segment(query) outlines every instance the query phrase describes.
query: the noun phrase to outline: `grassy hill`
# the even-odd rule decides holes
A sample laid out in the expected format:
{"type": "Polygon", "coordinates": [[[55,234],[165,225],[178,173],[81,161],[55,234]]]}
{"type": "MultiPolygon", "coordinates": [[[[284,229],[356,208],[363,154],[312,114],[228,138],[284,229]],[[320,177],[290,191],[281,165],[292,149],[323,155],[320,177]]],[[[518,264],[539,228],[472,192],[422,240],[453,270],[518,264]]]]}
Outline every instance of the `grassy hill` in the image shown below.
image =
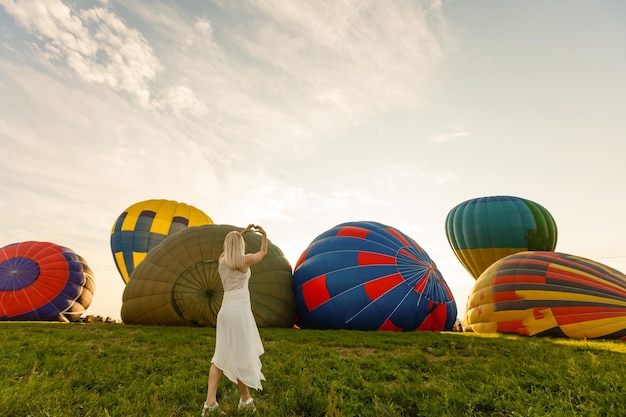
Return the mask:
{"type": "MultiPolygon", "coordinates": [[[[626,342],[595,341],[429,332],[404,333],[275,329],[260,329],[266,352],[262,359],[266,381],[262,392],[252,392],[257,404],[258,416],[626,416],[626,342]]],[[[206,380],[214,345],[215,329],[201,328],[151,327],[110,324],[10,323],[2,322],[0,328],[0,416],[198,416],[206,394],[206,380]]],[[[236,410],[238,395],[235,385],[223,377],[218,392],[218,399],[227,415],[247,415],[236,410]]]]}

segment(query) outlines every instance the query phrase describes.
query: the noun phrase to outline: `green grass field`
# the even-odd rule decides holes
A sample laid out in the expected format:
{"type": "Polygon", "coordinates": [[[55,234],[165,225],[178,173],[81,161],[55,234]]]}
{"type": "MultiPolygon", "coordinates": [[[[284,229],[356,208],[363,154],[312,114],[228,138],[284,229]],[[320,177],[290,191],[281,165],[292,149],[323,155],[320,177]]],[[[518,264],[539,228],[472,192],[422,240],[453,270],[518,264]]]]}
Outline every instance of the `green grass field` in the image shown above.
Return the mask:
{"type": "MultiPolygon", "coordinates": [[[[266,352],[262,359],[266,381],[262,392],[253,392],[260,416],[626,416],[626,342],[530,338],[460,333],[416,332],[410,333],[260,329],[266,352]]],[[[0,416],[198,416],[206,394],[206,380],[214,345],[215,330],[209,328],[151,327],[108,324],[12,323],[3,321],[0,325],[0,416]]],[[[224,377],[218,391],[218,399],[226,415],[247,415],[236,410],[238,396],[236,386],[224,377]]]]}

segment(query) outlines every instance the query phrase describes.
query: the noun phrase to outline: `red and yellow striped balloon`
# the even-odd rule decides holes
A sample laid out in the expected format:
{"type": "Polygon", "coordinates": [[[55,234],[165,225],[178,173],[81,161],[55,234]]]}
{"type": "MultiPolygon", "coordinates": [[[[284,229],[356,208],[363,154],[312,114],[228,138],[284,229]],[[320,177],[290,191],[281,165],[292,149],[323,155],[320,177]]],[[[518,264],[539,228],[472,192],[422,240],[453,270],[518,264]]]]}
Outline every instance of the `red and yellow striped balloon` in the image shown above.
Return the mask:
{"type": "Polygon", "coordinates": [[[588,259],[562,253],[542,251],[527,251],[505,257],[492,265],[477,280],[470,294],[463,324],[464,331],[470,330],[480,333],[513,333],[521,335],[578,338],[601,338],[626,340],[626,275],[612,268],[588,259]]]}

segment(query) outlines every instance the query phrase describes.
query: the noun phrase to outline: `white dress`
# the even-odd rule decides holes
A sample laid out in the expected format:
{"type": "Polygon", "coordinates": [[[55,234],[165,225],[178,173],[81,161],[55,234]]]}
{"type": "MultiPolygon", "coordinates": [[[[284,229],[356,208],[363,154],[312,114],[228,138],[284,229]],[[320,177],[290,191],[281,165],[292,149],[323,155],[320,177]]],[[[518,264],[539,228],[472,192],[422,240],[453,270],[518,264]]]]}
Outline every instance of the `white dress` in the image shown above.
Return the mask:
{"type": "Polygon", "coordinates": [[[262,390],[261,381],[266,379],[261,371],[261,366],[260,356],[265,352],[262,343],[251,308],[250,297],[248,283],[251,274],[250,269],[245,273],[231,269],[220,261],[218,269],[224,290],[224,296],[220,310],[217,315],[215,351],[211,362],[221,369],[226,377],[236,383],[238,379],[251,388],[262,390]]]}

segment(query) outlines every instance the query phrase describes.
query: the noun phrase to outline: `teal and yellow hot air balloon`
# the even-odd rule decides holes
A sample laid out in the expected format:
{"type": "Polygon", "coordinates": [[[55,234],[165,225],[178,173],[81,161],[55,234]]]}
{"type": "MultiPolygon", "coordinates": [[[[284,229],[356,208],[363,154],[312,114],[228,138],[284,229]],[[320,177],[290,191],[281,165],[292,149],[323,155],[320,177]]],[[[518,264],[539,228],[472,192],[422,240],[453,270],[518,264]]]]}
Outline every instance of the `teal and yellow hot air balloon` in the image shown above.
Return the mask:
{"type": "Polygon", "coordinates": [[[202,211],[190,205],[180,202],[162,199],[153,199],[136,203],[125,210],[117,219],[112,229],[110,243],[115,263],[125,283],[129,281],[133,271],[146,256],[148,252],[162,242],[166,237],[181,231],[188,227],[209,224],[213,223],[212,219],[202,211]]]}
{"type": "Polygon", "coordinates": [[[468,200],[454,207],[448,214],[446,220],[446,235],[455,255],[472,276],[477,279],[490,265],[508,255],[524,251],[554,251],[557,240],[557,227],[552,215],[540,204],[523,198],[508,196],[492,196],[468,200]]]}

